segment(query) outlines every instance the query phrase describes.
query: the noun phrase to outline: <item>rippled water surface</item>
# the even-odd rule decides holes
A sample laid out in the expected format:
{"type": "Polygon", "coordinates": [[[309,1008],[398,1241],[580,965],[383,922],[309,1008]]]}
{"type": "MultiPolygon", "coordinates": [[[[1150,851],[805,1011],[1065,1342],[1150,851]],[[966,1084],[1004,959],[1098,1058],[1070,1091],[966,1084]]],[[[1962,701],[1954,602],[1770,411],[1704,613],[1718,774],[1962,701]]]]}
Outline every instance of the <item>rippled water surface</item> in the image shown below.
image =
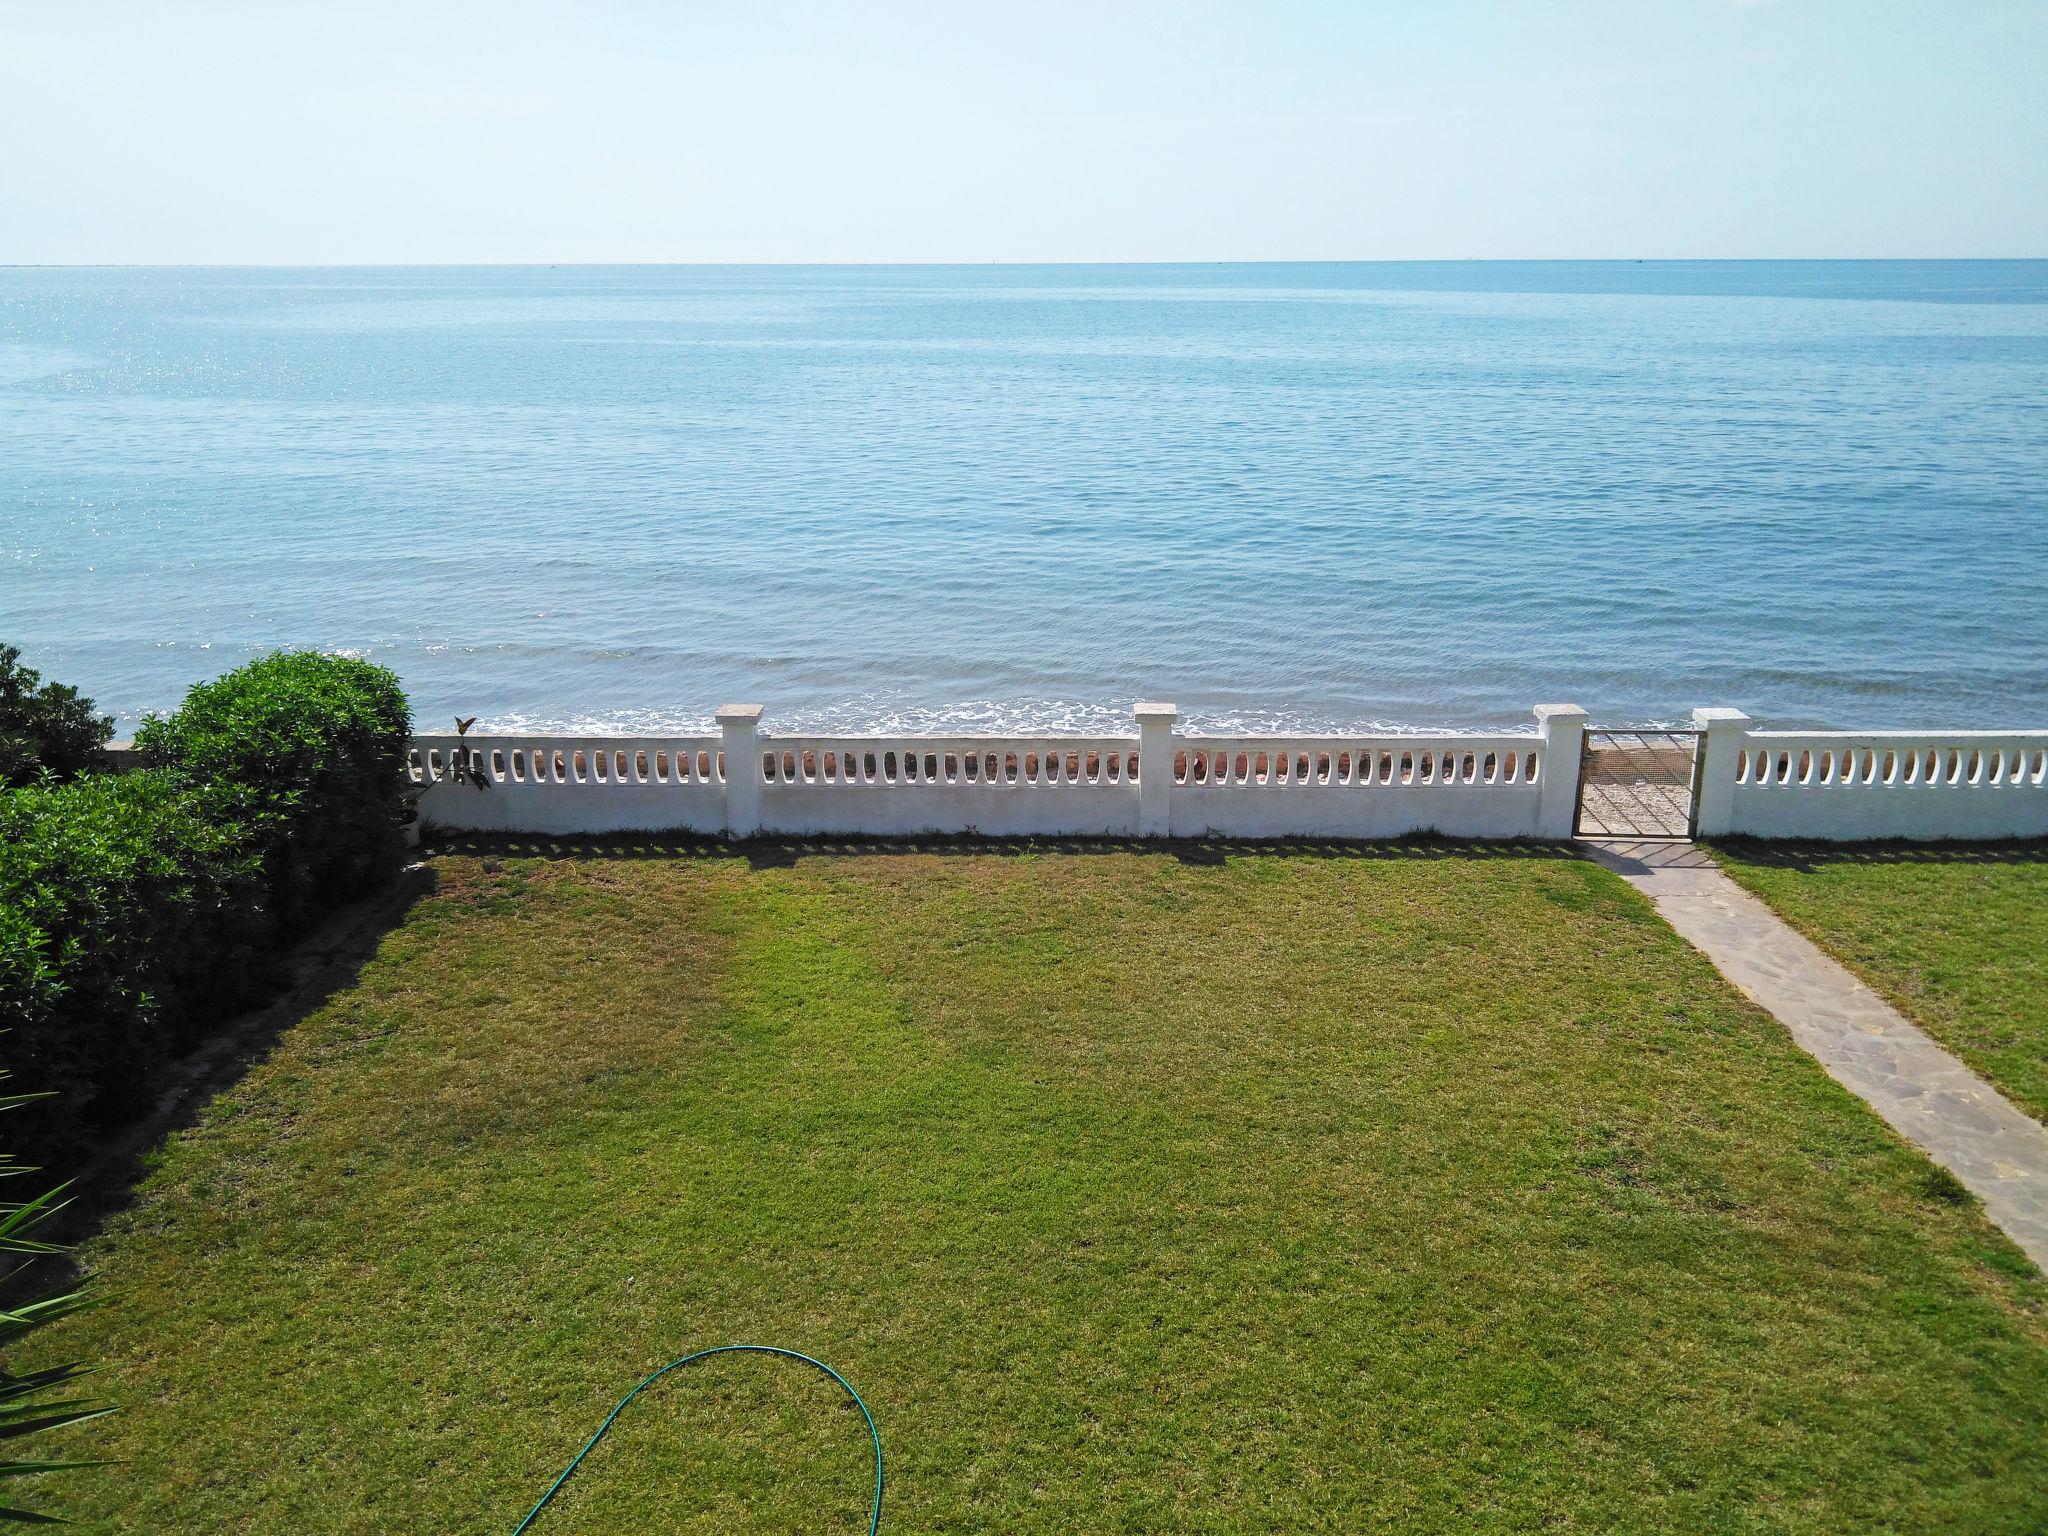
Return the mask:
{"type": "Polygon", "coordinates": [[[457,712],[508,724],[646,727],[699,721],[729,699],[768,703],[770,722],[1115,724],[1136,697],[1172,698],[1204,723],[1482,725],[1523,720],[1533,702],[1570,699],[1611,720],[1666,721],[1701,703],[1832,725],[2048,726],[2048,262],[1974,263],[1486,264],[837,269],[0,270],[0,635],[131,722],[200,679],[276,645],[349,649],[395,666],[429,726],[457,712]]]}

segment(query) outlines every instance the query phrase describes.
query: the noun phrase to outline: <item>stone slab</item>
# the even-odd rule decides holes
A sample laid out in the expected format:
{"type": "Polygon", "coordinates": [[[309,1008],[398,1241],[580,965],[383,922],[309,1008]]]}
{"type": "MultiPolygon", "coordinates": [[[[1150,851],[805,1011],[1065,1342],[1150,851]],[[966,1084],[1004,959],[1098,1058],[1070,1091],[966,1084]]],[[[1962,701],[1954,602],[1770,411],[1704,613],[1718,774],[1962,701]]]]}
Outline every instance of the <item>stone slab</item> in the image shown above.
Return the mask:
{"type": "Polygon", "coordinates": [[[2048,1131],[1724,873],[1705,850],[1691,843],[1588,841],[1580,846],[1649,897],[1662,917],[1747,996],[1771,1013],[1824,1069],[1980,1198],[1988,1215],[2043,1269],[2048,1271],[2048,1131]]]}

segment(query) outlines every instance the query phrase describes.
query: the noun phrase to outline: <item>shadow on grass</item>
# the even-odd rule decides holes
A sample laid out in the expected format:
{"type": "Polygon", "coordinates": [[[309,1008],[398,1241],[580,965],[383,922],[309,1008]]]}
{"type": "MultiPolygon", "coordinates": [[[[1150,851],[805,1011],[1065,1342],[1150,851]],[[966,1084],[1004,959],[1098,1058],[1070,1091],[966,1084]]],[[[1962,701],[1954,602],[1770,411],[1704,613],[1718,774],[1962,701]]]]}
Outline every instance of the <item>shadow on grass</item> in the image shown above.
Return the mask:
{"type": "MultiPolygon", "coordinates": [[[[38,1236],[70,1246],[89,1236],[130,1204],[154,1150],[169,1134],[195,1124],[215,1097],[267,1057],[288,1031],[355,982],[387,933],[400,924],[415,904],[434,892],[438,880],[430,864],[414,863],[385,891],[335,909],[277,960],[280,986],[265,1004],[229,1018],[197,1048],[165,1069],[150,1112],[112,1134],[89,1163],[75,1174],[68,1190],[69,1205],[38,1236]]],[[[54,1261],[23,1282],[25,1291],[42,1292],[64,1277],[54,1261]]],[[[0,1303],[17,1288],[0,1283],[0,1303]]]]}
{"type": "Polygon", "coordinates": [[[624,834],[600,836],[542,836],[506,833],[435,835],[424,844],[422,853],[561,859],[743,858],[754,869],[791,867],[801,859],[909,855],[958,857],[1085,856],[1132,854],[1166,855],[1188,865],[1219,865],[1232,855],[1409,861],[1453,859],[1570,860],[1579,855],[1566,843],[1457,839],[1425,835],[1381,842],[1305,839],[1145,839],[1106,837],[855,836],[760,838],[731,841],[686,834],[624,834]]]}
{"type": "Polygon", "coordinates": [[[2048,864],[2048,839],[1983,842],[1913,842],[1894,840],[1855,843],[1786,841],[1730,838],[1713,840],[1711,846],[1749,863],[1810,873],[1832,866],[1918,864],[1923,865],[1975,864],[1980,865],[2048,864]]]}

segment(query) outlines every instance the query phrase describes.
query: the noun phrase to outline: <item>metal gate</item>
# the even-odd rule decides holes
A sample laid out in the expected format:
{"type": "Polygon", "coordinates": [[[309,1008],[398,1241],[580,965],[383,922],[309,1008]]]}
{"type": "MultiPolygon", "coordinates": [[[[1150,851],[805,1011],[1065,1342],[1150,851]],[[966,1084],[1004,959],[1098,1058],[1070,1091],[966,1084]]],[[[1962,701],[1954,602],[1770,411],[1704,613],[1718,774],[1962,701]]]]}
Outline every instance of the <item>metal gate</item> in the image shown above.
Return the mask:
{"type": "Polygon", "coordinates": [[[1695,830],[1700,754],[1699,731],[1589,730],[1584,733],[1575,831],[1579,836],[1679,839],[1691,838],[1695,830]]]}

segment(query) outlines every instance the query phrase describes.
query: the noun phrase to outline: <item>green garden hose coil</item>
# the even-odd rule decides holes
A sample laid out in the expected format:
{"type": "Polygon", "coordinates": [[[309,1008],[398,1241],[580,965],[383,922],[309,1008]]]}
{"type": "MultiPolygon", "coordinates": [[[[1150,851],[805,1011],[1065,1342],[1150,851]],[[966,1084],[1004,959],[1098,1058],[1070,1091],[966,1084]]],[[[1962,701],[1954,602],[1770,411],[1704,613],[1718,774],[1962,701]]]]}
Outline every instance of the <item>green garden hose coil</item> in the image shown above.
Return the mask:
{"type": "Polygon", "coordinates": [[[623,1397],[515,1529],[512,1536],[523,1536],[574,1472],[607,1433],[626,1407],[645,1389],[673,1371],[709,1357],[730,1353],[764,1354],[794,1360],[828,1375],[850,1396],[864,1418],[873,1444],[875,1481],[868,1536],[876,1536],[883,1504],[884,1472],[882,1444],[874,1418],[857,1391],[840,1373],[824,1362],[793,1350],[761,1344],[729,1344],[702,1350],[677,1359],[650,1374],[623,1397]]]}

